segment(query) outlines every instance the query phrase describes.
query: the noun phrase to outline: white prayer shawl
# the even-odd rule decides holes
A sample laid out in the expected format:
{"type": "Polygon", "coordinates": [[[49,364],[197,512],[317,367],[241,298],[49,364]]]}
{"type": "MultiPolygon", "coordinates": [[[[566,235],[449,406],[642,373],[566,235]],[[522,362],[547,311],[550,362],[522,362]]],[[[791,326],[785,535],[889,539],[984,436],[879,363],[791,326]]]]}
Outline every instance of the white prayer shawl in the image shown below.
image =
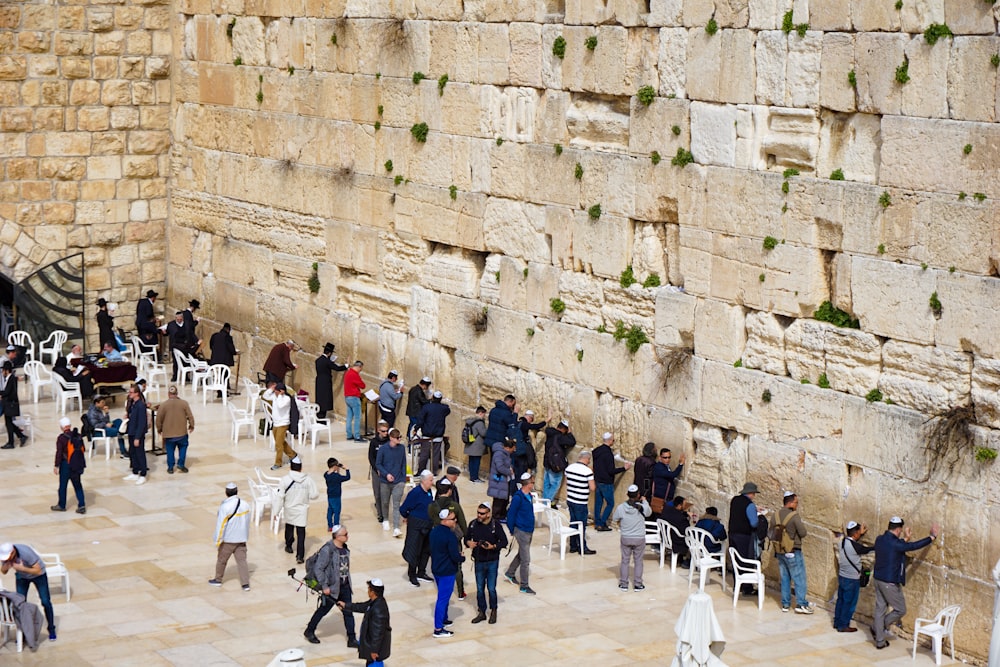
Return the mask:
{"type": "Polygon", "coordinates": [[[230,543],[244,543],[248,541],[249,532],[251,504],[241,500],[238,496],[232,496],[223,501],[219,507],[215,532],[215,542],[217,546],[223,542],[230,543]]]}

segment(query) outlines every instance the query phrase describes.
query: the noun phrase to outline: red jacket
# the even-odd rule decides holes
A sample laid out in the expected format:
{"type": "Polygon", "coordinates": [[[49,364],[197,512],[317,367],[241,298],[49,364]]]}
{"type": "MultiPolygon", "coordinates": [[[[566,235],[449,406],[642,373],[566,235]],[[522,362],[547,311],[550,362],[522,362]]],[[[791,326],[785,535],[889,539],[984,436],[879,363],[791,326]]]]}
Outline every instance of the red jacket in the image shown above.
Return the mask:
{"type": "Polygon", "coordinates": [[[366,386],[357,369],[353,366],[345,372],[344,381],[344,397],[360,397],[366,386]]]}

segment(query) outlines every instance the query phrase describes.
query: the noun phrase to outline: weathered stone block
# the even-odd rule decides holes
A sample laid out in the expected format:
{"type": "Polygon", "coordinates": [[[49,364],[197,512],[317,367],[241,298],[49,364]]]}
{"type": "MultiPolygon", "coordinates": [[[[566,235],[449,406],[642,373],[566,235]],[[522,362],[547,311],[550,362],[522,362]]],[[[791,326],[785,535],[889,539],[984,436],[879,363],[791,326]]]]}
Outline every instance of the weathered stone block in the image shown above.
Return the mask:
{"type": "MultiPolygon", "coordinates": [[[[857,102],[858,110],[866,113],[899,114],[902,103],[902,87],[895,79],[895,69],[904,61],[904,50],[910,40],[904,35],[881,33],[858,33],[856,40],[855,55],[857,87],[857,102]]],[[[871,3],[855,0],[855,9],[871,3]]]]}
{"type": "Polygon", "coordinates": [[[905,85],[901,85],[902,99],[901,112],[905,115],[928,117],[948,117],[948,80],[949,39],[941,39],[935,46],[928,45],[922,35],[917,35],[904,48],[904,55],[908,60],[908,73],[911,79],[905,85]]]}
{"type": "Polygon", "coordinates": [[[731,363],[743,356],[746,340],[745,309],[741,306],[735,306],[711,299],[700,299],[696,307],[694,340],[696,353],[699,357],[731,363]]]}
{"type": "Polygon", "coordinates": [[[775,375],[786,376],[787,372],[785,356],[785,326],[778,317],[770,313],[757,311],[753,311],[747,314],[746,322],[747,338],[745,351],[742,360],[743,366],[764,371],[775,375]]]}
{"type": "Polygon", "coordinates": [[[607,278],[618,278],[629,262],[629,255],[632,245],[633,226],[630,220],[616,216],[604,214],[597,220],[591,218],[587,211],[574,211],[573,244],[574,260],[586,268],[586,272],[607,278]]]}
{"type": "MultiPolygon", "coordinates": [[[[921,271],[920,267],[895,264],[880,260],[854,256],[852,264],[852,285],[854,314],[860,319],[862,330],[906,341],[927,344],[933,343],[935,334],[934,318],[928,305],[928,300],[932,292],[944,289],[932,271],[921,271]]],[[[958,347],[953,343],[945,343],[958,347]]]]}
{"type": "Polygon", "coordinates": [[[941,274],[936,277],[938,297],[942,304],[942,315],[934,327],[935,341],[938,345],[973,353],[995,359],[1000,357],[1000,341],[992,334],[996,329],[998,316],[994,305],[1000,291],[1000,282],[995,279],[957,274],[941,274]]]}

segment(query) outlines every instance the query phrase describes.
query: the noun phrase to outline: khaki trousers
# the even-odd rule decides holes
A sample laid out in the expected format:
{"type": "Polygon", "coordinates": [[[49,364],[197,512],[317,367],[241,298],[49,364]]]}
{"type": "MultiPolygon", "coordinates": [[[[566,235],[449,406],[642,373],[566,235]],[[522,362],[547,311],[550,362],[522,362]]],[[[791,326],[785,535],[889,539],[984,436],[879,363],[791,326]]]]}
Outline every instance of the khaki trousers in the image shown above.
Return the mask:
{"type": "Polygon", "coordinates": [[[246,543],[228,543],[224,542],[219,545],[215,573],[215,579],[219,581],[223,580],[224,575],[227,564],[231,556],[235,555],[240,583],[244,586],[249,585],[249,572],[246,555],[247,553],[246,543]]]}

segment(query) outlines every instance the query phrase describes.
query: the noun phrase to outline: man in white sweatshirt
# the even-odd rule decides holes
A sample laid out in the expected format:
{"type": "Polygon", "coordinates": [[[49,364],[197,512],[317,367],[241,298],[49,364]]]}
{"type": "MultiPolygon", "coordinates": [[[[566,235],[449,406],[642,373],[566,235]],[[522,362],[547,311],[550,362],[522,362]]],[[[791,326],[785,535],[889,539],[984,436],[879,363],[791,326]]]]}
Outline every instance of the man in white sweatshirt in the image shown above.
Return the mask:
{"type": "Polygon", "coordinates": [[[634,561],[633,590],[638,592],[644,589],[643,580],[643,554],[645,547],[645,519],[651,515],[651,509],[644,497],[640,496],[639,488],[635,485],[630,485],[627,490],[628,500],[618,505],[612,517],[612,521],[618,521],[620,525],[621,560],[620,565],[619,588],[624,591],[629,591],[628,580],[630,560],[634,561]]]}
{"type": "Polygon", "coordinates": [[[251,504],[243,501],[238,496],[237,484],[230,482],[226,487],[226,499],[220,504],[215,531],[215,541],[218,548],[215,577],[207,582],[214,586],[221,586],[227,564],[230,557],[235,555],[240,581],[244,591],[250,591],[246,544],[248,539],[251,504]]]}
{"type": "Polygon", "coordinates": [[[304,563],[305,553],[305,531],[310,500],[315,500],[320,496],[313,480],[301,472],[302,468],[301,460],[296,455],[291,461],[291,471],[281,479],[278,490],[283,510],[283,516],[285,523],[285,552],[293,553],[292,547],[293,541],[297,536],[296,563],[304,563]]]}

